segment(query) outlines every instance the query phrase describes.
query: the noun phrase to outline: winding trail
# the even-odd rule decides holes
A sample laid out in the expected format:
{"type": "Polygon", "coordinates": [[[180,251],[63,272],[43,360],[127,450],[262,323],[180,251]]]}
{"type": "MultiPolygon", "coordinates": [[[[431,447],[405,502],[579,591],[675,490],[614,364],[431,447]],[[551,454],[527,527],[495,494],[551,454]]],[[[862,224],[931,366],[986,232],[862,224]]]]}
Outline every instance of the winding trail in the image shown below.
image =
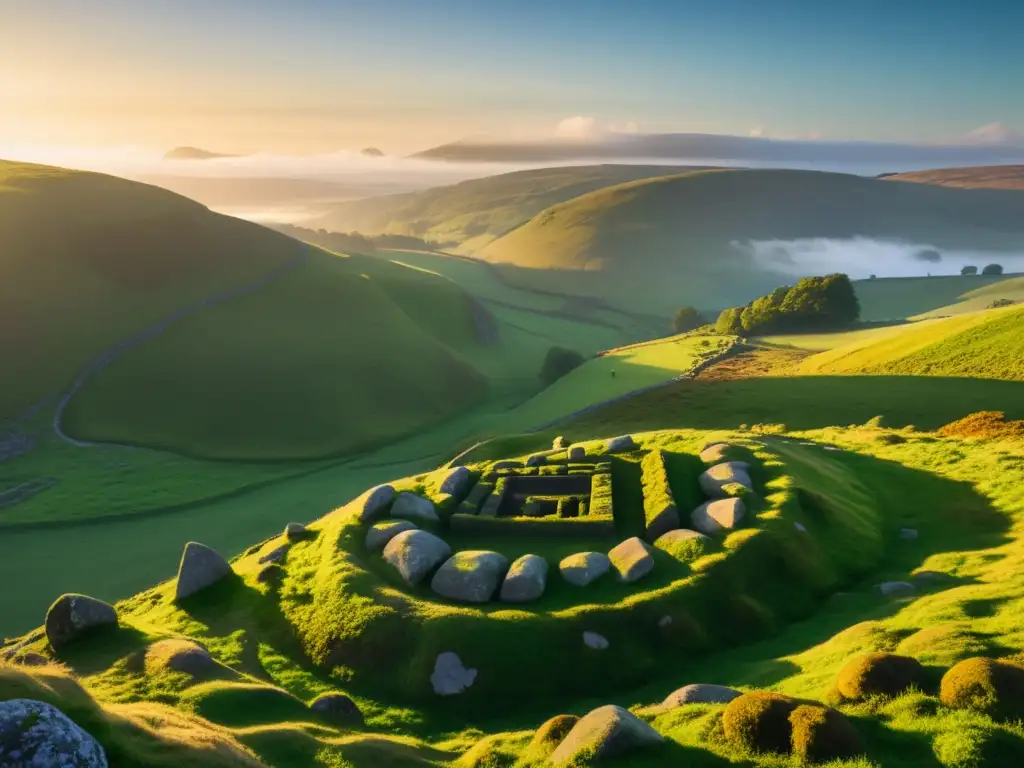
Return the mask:
{"type": "Polygon", "coordinates": [[[55,409],[52,421],[53,433],[65,442],[80,447],[112,446],[136,450],[146,450],[137,446],[108,442],[95,442],[78,440],[68,435],[63,429],[61,422],[65,410],[73,397],[85,384],[91,376],[105,368],[139,345],[156,337],[171,325],[196,313],[254,292],[269,285],[308,261],[311,252],[307,249],[298,257],[276,268],[259,279],[228,291],[205,298],[192,305],[180,309],[105,350],[87,362],[79,371],[71,387],[61,397],[55,409]]]}

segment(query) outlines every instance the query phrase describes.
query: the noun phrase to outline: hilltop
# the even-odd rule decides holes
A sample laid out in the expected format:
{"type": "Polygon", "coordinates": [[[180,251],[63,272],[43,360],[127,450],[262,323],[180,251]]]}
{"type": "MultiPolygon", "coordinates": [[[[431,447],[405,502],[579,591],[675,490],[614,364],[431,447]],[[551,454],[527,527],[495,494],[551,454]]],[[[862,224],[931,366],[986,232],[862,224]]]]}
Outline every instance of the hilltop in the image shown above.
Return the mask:
{"type": "Polygon", "coordinates": [[[995,165],[991,166],[982,166],[935,169],[887,175],[887,180],[921,183],[960,188],[1015,189],[1024,189],[1024,165],[995,165]]]}
{"type": "Polygon", "coordinates": [[[214,152],[197,147],[187,146],[180,146],[167,151],[164,156],[164,160],[205,160],[237,157],[238,155],[214,152]]]}

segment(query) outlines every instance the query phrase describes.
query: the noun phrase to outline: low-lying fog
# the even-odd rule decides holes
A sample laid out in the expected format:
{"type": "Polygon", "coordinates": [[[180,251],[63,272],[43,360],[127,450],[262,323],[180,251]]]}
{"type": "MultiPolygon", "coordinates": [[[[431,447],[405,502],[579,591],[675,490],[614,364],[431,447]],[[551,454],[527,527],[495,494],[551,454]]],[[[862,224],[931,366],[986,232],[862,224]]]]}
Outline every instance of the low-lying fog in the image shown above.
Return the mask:
{"type": "Polygon", "coordinates": [[[880,277],[890,277],[959,274],[963,266],[976,266],[980,272],[987,264],[997,263],[1003,266],[1005,273],[1024,272],[1024,250],[1019,253],[944,250],[925,243],[913,243],[856,237],[848,239],[809,238],[805,239],[734,242],[733,247],[749,253],[765,269],[796,277],[834,272],[845,272],[855,279],[867,278],[874,274],[880,277]]]}

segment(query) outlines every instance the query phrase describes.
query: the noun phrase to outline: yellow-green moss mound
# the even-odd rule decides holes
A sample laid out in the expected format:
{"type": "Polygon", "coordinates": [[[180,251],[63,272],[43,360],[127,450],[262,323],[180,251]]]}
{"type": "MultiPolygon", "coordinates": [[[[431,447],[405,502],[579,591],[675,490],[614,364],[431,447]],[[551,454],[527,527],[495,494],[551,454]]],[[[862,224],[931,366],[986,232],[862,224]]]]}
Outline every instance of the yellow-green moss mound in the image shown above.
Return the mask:
{"type": "Polygon", "coordinates": [[[874,696],[896,696],[913,687],[923,690],[928,686],[926,671],[916,659],[889,653],[879,652],[857,657],[850,661],[840,672],[836,681],[836,690],[842,698],[855,701],[861,700],[874,696]]]}
{"type": "Polygon", "coordinates": [[[856,730],[847,718],[836,710],[814,705],[802,705],[795,708],[790,715],[792,753],[803,763],[812,763],[825,762],[836,759],[853,757],[864,752],[863,744],[856,730]]]}
{"type": "Polygon", "coordinates": [[[1024,720],[1024,668],[1015,663],[978,657],[965,660],[955,665],[942,678],[940,689],[940,699],[949,707],[979,711],[999,720],[1024,720]]]}

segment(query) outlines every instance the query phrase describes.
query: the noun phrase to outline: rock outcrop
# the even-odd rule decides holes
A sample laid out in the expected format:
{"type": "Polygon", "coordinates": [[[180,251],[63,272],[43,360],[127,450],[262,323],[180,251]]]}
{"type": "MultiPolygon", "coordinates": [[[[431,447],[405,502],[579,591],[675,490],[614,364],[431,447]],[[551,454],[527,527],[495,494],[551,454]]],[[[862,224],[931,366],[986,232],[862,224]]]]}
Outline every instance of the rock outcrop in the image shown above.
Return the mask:
{"type": "Polygon", "coordinates": [[[107,768],[108,762],[104,750],[97,740],[51,704],[31,699],[10,699],[0,702],[0,764],[6,768],[107,768]]]}

